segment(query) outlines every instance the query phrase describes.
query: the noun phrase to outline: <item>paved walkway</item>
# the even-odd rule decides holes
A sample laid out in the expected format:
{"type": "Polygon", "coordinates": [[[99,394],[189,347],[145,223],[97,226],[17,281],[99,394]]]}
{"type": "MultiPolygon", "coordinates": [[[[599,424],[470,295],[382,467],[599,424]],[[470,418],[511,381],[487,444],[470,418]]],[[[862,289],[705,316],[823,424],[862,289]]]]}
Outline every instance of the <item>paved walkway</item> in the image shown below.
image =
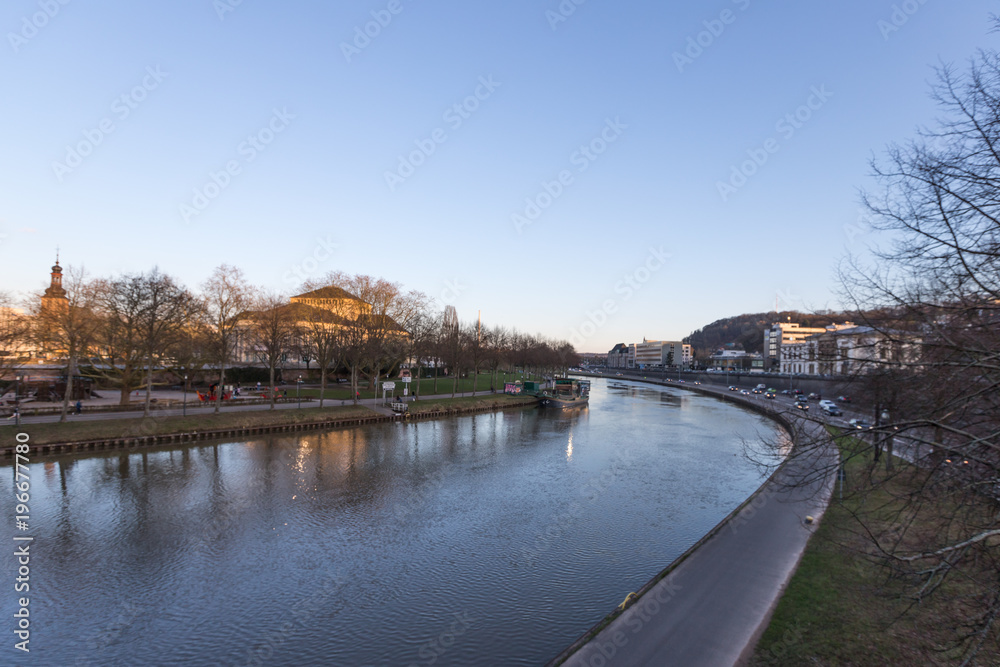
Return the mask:
{"type": "MultiPolygon", "coordinates": [[[[806,524],[805,517],[810,514],[817,521],[822,517],[833,489],[836,454],[832,448],[808,448],[805,454],[791,458],[749,504],[711,535],[676,568],[562,664],[591,667],[644,665],[698,667],[735,665],[748,658],[797,565],[816,524],[806,524]],[[813,474],[822,468],[824,475],[813,474]]],[[[822,436],[822,424],[789,413],[798,431],[796,441],[801,443],[822,436]]],[[[711,388],[699,387],[709,393],[717,393],[711,388]]]]}
{"type": "MultiPolygon", "coordinates": [[[[189,392],[187,405],[163,408],[161,401],[168,400],[182,401],[183,395],[181,391],[161,391],[153,393],[158,402],[151,405],[151,414],[157,417],[189,415],[207,415],[213,413],[215,409],[214,403],[206,405],[198,402],[197,396],[193,392],[189,392]]],[[[88,412],[87,407],[118,405],[118,399],[116,394],[114,398],[104,397],[83,402],[84,410],[78,415],[73,413],[72,403],[68,421],[82,421],[136,419],[143,417],[143,402],[133,403],[135,410],[115,412],[93,411],[88,412]]],[[[239,399],[223,402],[221,412],[258,411],[269,410],[269,405],[260,403],[250,404],[240,404],[239,399]]],[[[53,414],[35,415],[21,415],[20,424],[33,424],[58,422],[61,415],[57,412],[53,414]]],[[[358,405],[366,407],[380,414],[393,414],[389,407],[383,406],[382,398],[369,398],[360,400],[358,405]]],[[[289,392],[288,402],[276,403],[275,410],[299,409],[299,402],[295,400],[294,392],[289,392]]],[[[324,407],[338,407],[342,405],[353,405],[352,400],[324,399],[324,407]]],[[[319,407],[319,399],[302,399],[301,409],[319,407]]],[[[419,400],[452,398],[452,394],[422,395],[419,400]]],[[[53,407],[50,403],[27,403],[24,407],[53,407]]],[[[455,394],[455,397],[472,397],[472,392],[455,394]]],[[[490,395],[490,391],[476,391],[475,396],[490,395]]],[[[1,423],[12,423],[11,419],[4,419],[1,423]]],[[[413,398],[407,397],[407,403],[413,398]]]]}

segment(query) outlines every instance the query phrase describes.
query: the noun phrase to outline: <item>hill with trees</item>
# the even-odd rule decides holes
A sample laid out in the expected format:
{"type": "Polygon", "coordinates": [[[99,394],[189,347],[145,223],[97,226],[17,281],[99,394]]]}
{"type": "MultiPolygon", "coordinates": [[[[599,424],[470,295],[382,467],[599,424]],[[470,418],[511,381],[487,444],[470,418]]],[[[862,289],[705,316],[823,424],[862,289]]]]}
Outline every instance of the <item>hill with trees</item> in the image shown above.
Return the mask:
{"type": "Polygon", "coordinates": [[[718,320],[695,331],[683,339],[684,343],[692,344],[695,359],[704,359],[718,349],[729,346],[751,353],[762,353],[764,331],[776,322],[787,321],[795,322],[804,327],[820,327],[850,319],[852,315],[831,311],[821,311],[814,313],[803,313],[795,311],[772,312],[744,314],[718,320]]]}

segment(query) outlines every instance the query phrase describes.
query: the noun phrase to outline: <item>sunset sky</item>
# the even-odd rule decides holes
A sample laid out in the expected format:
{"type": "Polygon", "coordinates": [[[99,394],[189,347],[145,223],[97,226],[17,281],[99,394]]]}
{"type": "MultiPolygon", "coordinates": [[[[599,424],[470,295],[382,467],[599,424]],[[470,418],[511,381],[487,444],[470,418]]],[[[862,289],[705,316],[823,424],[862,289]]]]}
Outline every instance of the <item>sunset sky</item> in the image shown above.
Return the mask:
{"type": "Polygon", "coordinates": [[[837,3],[767,3],[751,0],[684,3],[551,0],[494,2],[391,0],[347,3],[185,0],[163,4],[47,0],[9,0],[0,7],[0,118],[0,289],[22,296],[45,285],[58,246],[63,265],[84,265],[93,277],[159,268],[195,289],[220,262],[240,266],[251,283],[295,293],[301,282],[334,270],[383,276],[456,307],[459,315],[571,340],[580,351],[606,351],[618,342],[678,338],[720,317],[774,309],[838,308],[834,268],[841,257],[881,241],[859,218],[859,189],[871,187],[868,162],[892,142],[906,142],[938,115],[928,87],[941,63],[962,67],[978,48],[997,46],[989,16],[998,4],[984,1],[848,0],[837,3]]]}

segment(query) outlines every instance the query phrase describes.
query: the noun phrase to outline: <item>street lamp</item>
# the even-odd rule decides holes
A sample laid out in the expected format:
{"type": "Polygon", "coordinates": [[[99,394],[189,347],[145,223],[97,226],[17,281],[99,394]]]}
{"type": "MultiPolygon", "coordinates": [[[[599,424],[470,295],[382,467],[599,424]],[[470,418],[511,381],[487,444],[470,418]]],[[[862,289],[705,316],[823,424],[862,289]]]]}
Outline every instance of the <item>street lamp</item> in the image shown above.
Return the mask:
{"type": "Polygon", "coordinates": [[[184,375],[184,384],[182,388],[183,401],[182,404],[182,416],[186,417],[186,392],[188,379],[188,375],[184,375]]]}
{"type": "Polygon", "coordinates": [[[301,405],[300,388],[302,381],[302,377],[300,374],[297,379],[297,390],[296,392],[298,404],[298,409],[301,409],[301,405]]]}
{"type": "Polygon", "coordinates": [[[20,417],[19,410],[19,384],[22,379],[22,376],[16,374],[15,379],[14,406],[15,426],[19,426],[19,421],[20,417]]]}

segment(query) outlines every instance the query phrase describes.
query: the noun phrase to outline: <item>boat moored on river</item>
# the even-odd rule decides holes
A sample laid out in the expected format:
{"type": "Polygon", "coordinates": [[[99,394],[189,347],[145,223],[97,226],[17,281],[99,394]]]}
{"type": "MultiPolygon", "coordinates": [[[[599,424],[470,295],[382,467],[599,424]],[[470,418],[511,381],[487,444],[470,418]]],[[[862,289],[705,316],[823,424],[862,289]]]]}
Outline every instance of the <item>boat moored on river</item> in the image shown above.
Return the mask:
{"type": "Polygon", "coordinates": [[[538,395],[540,405],[545,407],[564,408],[573,408],[586,406],[589,402],[590,380],[578,380],[567,378],[556,378],[552,386],[542,390],[538,395]]]}

